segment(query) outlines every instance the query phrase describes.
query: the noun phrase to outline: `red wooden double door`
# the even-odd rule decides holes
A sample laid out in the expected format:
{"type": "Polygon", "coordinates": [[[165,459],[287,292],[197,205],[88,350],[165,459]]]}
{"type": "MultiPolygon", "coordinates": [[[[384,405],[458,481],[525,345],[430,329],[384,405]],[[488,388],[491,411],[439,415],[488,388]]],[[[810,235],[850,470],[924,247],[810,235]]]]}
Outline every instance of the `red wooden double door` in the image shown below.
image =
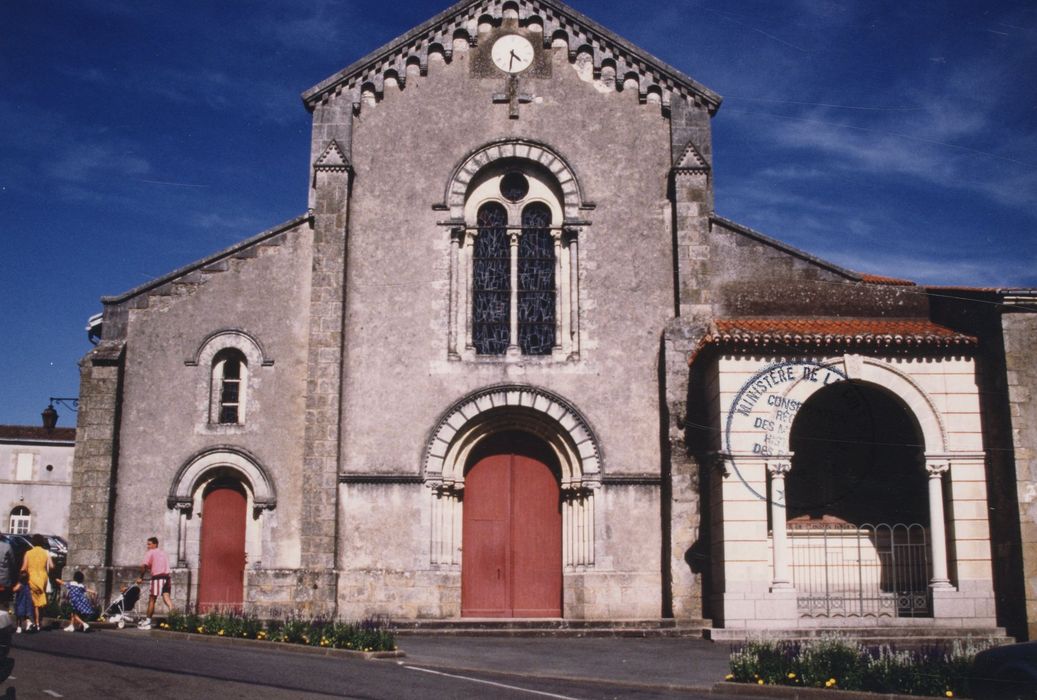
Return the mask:
{"type": "Polygon", "coordinates": [[[203,497],[198,592],[198,609],[203,612],[211,610],[240,610],[243,602],[243,584],[246,555],[245,551],[247,503],[244,491],[240,484],[230,481],[222,481],[214,484],[207,489],[203,497]]]}
{"type": "Polygon", "coordinates": [[[542,458],[533,455],[503,450],[477,459],[466,476],[463,512],[462,615],[470,617],[562,617],[562,569],[560,493],[558,479],[542,458]]]}

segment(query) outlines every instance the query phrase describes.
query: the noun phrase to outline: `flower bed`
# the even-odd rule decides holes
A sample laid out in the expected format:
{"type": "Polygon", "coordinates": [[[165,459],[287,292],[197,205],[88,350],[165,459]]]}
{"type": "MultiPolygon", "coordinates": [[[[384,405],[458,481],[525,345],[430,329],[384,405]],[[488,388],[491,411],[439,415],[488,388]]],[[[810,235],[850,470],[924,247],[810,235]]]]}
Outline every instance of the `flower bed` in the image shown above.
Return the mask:
{"type": "Polygon", "coordinates": [[[394,635],[380,621],[368,620],[358,623],[347,623],[325,620],[305,620],[290,618],[283,620],[263,621],[251,616],[232,613],[213,612],[203,615],[178,613],[174,611],[159,627],[171,631],[231,638],[262,640],[326,648],[342,649],[366,652],[397,651],[394,635]]]}
{"type": "Polygon", "coordinates": [[[731,672],[725,679],[732,682],[852,690],[929,696],[952,697],[970,694],[968,677],[976,654],[994,644],[990,642],[975,641],[965,644],[955,642],[950,649],[936,647],[919,650],[896,650],[888,646],[868,647],[843,639],[830,637],[808,642],[758,641],[748,643],[733,652],[730,659],[731,672]]]}

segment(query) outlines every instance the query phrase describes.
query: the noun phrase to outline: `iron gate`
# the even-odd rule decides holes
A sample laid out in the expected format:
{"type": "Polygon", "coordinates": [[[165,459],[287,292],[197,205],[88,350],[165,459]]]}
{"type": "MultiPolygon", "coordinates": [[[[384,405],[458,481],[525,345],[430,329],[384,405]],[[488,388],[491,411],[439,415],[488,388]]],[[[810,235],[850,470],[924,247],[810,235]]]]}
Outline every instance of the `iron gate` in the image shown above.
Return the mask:
{"type": "Polygon", "coordinates": [[[804,523],[788,522],[788,541],[792,556],[794,585],[798,595],[800,617],[919,617],[932,615],[928,583],[930,575],[926,530],[921,524],[896,524],[804,523]]]}

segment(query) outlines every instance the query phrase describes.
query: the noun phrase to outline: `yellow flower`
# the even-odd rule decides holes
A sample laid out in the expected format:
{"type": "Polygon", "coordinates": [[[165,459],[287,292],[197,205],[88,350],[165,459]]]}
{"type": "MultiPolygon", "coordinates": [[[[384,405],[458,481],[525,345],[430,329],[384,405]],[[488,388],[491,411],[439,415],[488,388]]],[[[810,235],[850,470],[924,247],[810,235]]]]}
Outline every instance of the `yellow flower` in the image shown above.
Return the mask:
{"type": "Polygon", "coordinates": [[[224,636],[225,631],[223,630],[225,629],[220,629],[218,632],[218,636],[224,636]]]}
{"type": "Polygon", "coordinates": [[[731,681],[734,677],[734,674],[730,674],[730,673],[725,676],[725,680],[731,681]]]}
{"type": "Polygon", "coordinates": [[[203,633],[204,632],[204,628],[201,626],[200,625],[197,629],[198,634],[199,633],[203,633]]]}
{"type": "Polygon", "coordinates": [[[948,689],[945,693],[945,696],[949,698],[953,698],[954,696],[953,691],[949,690],[948,689]]]}
{"type": "Polygon", "coordinates": [[[787,678],[790,679],[794,679],[796,678],[796,674],[794,672],[790,672],[787,674],[787,678]]]}
{"type": "Polygon", "coordinates": [[[763,685],[764,684],[764,680],[762,679],[758,679],[757,682],[759,685],[763,685]]]}

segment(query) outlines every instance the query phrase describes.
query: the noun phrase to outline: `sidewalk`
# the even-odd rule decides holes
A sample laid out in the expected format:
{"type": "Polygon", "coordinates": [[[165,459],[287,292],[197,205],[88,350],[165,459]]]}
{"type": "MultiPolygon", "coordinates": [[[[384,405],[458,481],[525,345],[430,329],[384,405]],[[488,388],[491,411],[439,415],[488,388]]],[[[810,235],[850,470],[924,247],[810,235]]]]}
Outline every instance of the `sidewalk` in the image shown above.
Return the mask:
{"type": "Polygon", "coordinates": [[[729,646],[699,639],[671,638],[524,638],[408,636],[397,641],[405,654],[404,664],[435,669],[610,683],[645,688],[708,691],[728,673],[729,646]]]}

